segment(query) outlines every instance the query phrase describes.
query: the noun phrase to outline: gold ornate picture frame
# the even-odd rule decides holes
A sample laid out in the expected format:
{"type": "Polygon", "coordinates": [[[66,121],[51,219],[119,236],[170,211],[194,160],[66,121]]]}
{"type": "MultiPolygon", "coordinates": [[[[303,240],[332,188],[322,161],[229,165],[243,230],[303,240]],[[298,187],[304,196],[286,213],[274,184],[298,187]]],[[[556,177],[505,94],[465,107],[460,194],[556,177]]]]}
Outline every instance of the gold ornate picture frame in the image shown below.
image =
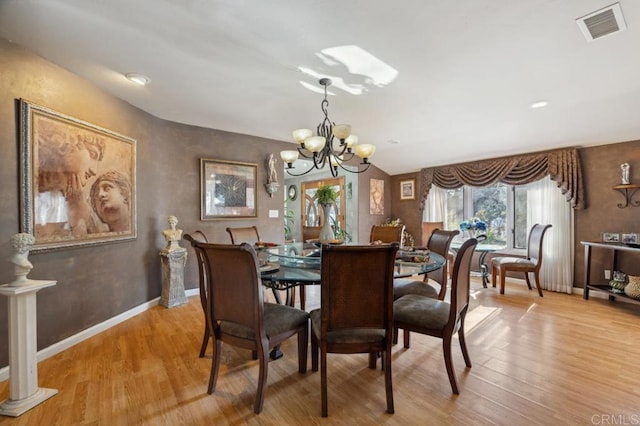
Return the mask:
{"type": "Polygon", "coordinates": [[[32,251],[56,249],[134,239],[137,235],[136,218],[136,140],[22,99],[20,103],[20,164],[21,232],[31,233],[36,238],[32,251]]]}
{"type": "Polygon", "coordinates": [[[209,159],[200,159],[201,194],[201,220],[210,220],[240,218],[257,218],[257,195],[256,191],[257,171],[257,164],[209,159]]]}
{"type": "Polygon", "coordinates": [[[408,180],[404,180],[400,181],[400,200],[415,200],[415,187],[416,179],[410,179],[408,180]]]}

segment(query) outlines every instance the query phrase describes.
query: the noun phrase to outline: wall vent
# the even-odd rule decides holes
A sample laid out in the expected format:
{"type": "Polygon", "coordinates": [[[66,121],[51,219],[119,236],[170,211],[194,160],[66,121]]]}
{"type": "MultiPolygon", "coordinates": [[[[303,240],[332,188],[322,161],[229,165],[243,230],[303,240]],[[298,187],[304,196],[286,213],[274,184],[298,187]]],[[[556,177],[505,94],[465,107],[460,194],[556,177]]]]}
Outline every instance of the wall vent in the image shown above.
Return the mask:
{"type": "Polygon", "coordinates": [[[616,33],[625,30],[626,26],[619,3],[616,3],[582,17],[575,21],[586,39],[590,42],[608,35],[616,33]]]}

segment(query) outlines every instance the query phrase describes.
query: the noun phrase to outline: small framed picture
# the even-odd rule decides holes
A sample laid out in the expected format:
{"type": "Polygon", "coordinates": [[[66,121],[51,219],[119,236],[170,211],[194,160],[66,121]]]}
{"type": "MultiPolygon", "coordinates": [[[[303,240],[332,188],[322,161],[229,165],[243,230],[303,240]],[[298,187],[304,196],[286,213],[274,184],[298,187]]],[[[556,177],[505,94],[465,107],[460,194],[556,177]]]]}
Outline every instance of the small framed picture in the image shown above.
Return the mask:
{"type": "Polygon", "coordinates": [[[415,179],[406,180],[400,181],[400,200],[415,200],[415,179]]]}
{"type": "Polygon", "coordinates": [[[601,234],[601,238],[602,242],[609,243],[616,243],[620,242],[620,234],[616,233],[602,232],[601,234]]]}
{"type": "Polygon", "coordinates": [[[626,243],[633,243],[637,244],[639,242],[639,238],[638,233],[622,233],[621,236],[621,242],[626,243]]]}

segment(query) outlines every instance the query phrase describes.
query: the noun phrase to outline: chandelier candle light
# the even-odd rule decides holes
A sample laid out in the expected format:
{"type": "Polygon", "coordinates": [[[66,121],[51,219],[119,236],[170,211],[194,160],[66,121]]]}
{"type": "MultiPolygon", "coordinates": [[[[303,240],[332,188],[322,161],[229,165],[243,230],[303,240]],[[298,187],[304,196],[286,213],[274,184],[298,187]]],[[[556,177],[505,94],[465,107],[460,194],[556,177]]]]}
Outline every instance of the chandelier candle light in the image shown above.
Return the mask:
{"type": "Polygon", "coordinates": [[[330,78],[322,78],[319,82],[324,88],[324,99],[320,105],[324,114],[324,120],[317,127],[317,136],[313,136],[313,131],[309,129],[298,129],[293,131],[293,139],[300,144],[297,150],[286,150],[281,152],[281,158],[287,165],[287,173],[294,176],[300,176],[308,173],[314,169],[322,169],[329,163],[331,173],[334,177],[338,175],[338,168],[354,173],[360,173],[368,170],[371,164],[368,160],[375,153],[375,146],[371,144],[358,144],[358,137],[351,134],[351,126],[347,124],[335,124],[328,118],[328,110],[327,87],[333,83],[330,78]],[[313,166],[304,172],[297,174],[291,172],[294,162],[298,159],[299,155],[305,158],[313,160],[313,166]],[[363,160],[360,164],[364,166],[361,170],[353,171],[343,166],[343,162],[351,160],[355,154],[363,160]],[[339,141],[334,146],[334,138],[339,141]]]}

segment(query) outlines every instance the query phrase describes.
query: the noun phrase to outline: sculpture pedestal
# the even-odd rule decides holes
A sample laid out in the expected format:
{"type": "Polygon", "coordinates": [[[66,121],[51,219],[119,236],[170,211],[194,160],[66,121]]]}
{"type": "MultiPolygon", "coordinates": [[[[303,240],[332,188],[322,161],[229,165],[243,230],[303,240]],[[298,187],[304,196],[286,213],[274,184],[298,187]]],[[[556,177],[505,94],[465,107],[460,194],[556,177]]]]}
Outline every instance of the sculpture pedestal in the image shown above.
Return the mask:
{"type": "Polygon", "coordinates": [[[163,271],[163,280],[161,297],[160,301],[160,305],[170,308],[187,303],[187,299],[184,286],[184,268],[186,264],[187,254],[187,250],[183,248],[179,247],[171,250],[165,249],[160,251],[161,260],[163,271]]]}
{"type": "Polygon", "coordinates": [[[0,286],[0,294],[9,298],[8,308],[9,320],[9,356],[10,378],[10,395],[8,400],[3,401],[0,405],[0,415],[17,417],[37,405],[56,394],[57,389],[38,388],[37,367],[37,338],[36,305],[36,292],[44,288],[56,285],[56,281],[38,280],[28,280],[26,284],[18,286],[4,285],[0,286]]]}

